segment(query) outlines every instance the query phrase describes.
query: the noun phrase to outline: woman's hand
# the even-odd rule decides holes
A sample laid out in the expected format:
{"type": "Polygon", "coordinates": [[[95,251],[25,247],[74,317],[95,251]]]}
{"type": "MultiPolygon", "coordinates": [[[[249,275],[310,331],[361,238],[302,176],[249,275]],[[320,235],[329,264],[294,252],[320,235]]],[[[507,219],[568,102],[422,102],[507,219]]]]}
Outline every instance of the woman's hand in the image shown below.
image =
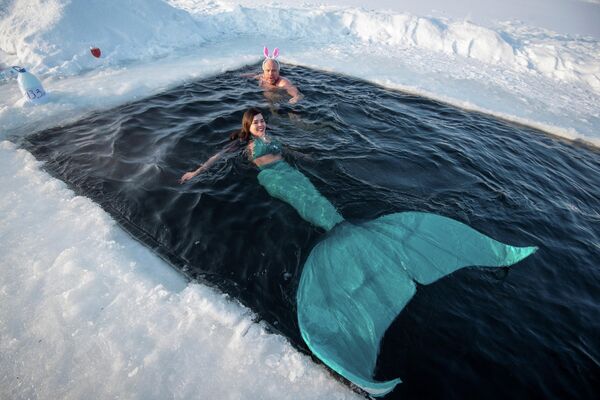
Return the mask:
{"type": "Polygon", "coordinates": [[[194,171],[191,171],[187,172],[180,178],[179,183],[182,184],[193,178],[200,172],[201,172],[199,168],[198,170],[194,171]]]}

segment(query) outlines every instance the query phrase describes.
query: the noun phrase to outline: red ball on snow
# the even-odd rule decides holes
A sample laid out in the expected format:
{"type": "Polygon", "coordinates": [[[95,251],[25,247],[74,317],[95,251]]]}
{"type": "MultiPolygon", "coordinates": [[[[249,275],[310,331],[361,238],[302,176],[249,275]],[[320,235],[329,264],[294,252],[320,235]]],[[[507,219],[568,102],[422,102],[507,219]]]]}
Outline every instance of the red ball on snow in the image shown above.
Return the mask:
{"type": "Polygon", "coordinates": [[[91,47],[90,50],[91,53],[94,57],[99,58],[101,55],[101,50],[97,47],[91,47]]]}

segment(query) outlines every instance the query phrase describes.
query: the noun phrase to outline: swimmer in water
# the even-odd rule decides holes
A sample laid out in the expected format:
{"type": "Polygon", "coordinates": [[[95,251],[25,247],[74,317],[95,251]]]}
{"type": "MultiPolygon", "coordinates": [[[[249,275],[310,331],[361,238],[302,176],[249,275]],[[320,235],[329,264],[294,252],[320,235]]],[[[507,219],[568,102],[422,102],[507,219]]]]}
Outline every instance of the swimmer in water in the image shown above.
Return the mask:
{"type": "Polygon", "coordinates": [[[278,54],[278,49],[275,49],[273,57],[268,55],[268,49],[265,48],[265,59],[262,64],[263,73],[247,75],[246,76],[259,80],[259,86],[265,90],[265,94],[278,90],[285,90],[291,98],[287,101],[291,104],[295,104],[303,98],[303,96],[296,86],[288,79],[281,76],[280,73],[280,64],[276,59],[278,54]]]}
{"type": "MultiPolygon", "coordinates": [[[[331,202],[321,195],[307,177],[283,159],[281,145],[267,134],[267,125],[260,110],[253,108],[244,113],[241,130],[232,135],[239,147],[245,144],[250,160],[259,168],[258,181],[270,195],[291,205],[303,219],[325,231],[324,237],[311,251],[305,262],[296,295],[296,309],[301,335],[311,351],[333,370],[374,396],[382,396],[391,391],[401,380],[397,378],[381,382],[373,378],[381,341],[387,329],[416,292],[417,284],[429,284],[457,270],[467,266],[496,267],[510,266],[537,251],[537,247],[515,247],[501,243],[455,220],[434,214],[421,212],[402,212],[385,215],[370,221],[355,223],[346,221],[331,202]]],[[[227,148],[213,156],[196,170],[185,173],[180,180],[182,184],[208,168],[227,151],[227,148]]]]}
{"type": "Polygon", "coordinates": [[[286,147],[285,150],[279,142],[266,135],[267,125],[261,111],[255,108],[251,108],[245,112],[242,121],[242,126],[240,130],[230,135],[231,142],[220,151],[212,156],[195,170],[187,172],[180,178],[179,182],[184,183],[205,171],[227,153],[238,151],[245,146],[245,149],[251,160],[256,166],[260,168],[283,160],[283,151],[299,156],[305,159],[311,159],[310,157],[299,152],[286,147]]]}

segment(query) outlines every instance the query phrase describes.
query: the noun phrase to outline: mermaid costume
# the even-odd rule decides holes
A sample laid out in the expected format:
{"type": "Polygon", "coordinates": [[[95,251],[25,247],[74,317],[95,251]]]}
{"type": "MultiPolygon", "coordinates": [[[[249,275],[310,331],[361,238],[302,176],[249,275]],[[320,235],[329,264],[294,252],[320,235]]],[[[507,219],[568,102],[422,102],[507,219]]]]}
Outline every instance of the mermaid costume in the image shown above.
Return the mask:
{"type": "MultiPolygon", "coordinates": [[[[365,223],[352,224],[344,220],[332,204],[319,193],[306,176],[282,160],[261,166],[258,176],[259,183],[274,197],[286,202],[295,208],[302,218],[326,230],[328,235],[311,251],[304,266],[297,293],[297,314],[302,337],[313,353],[332,369],[373,396],[382,396],[390,392],[401,380],[397,378],[385,382],[375,381],[373,377],[380,343],[386,330],[416,292],[415,282],[429,284],[461,268],[469,266],[499,267],[512,265],[536,251],[537,247],[515,247],[501,243],[455,220],[434,214],[418,212],[405,212],[386,215],[365,223]]],[[[281,147],[277,142],[256,138],[254,142],[254,159],[266,154],[281,154],[281,147]]]]}

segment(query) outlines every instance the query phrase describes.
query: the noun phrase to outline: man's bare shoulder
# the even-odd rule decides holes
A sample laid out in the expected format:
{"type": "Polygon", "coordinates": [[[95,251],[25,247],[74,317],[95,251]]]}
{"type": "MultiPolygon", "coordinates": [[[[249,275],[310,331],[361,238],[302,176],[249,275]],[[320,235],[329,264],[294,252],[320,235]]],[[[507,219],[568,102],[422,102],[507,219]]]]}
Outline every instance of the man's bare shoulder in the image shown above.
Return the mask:
{"type": "Polygon", "coordinates": [[[277,86],[283,88],[290,87],[294,87],[293,83],[288,79],[283,77],[280,77],[280,79],[278,83],[277,82],[277,86]]]}

